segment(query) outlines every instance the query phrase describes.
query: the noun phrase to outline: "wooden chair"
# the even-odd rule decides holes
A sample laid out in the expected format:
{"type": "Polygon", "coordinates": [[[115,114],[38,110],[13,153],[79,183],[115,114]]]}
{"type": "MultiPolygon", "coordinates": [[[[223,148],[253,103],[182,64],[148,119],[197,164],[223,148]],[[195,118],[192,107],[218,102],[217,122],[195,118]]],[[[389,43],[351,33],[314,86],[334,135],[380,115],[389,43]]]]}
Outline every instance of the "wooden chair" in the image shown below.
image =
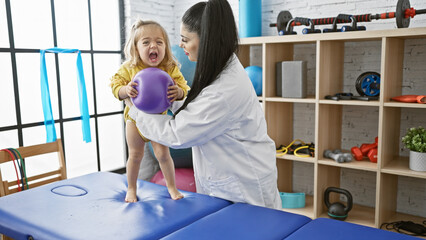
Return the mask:
{"type": "MultiPolygon", "coordinates": [[[[57,152],[58,154],[59,168],[56,170],[32,176],[27,176],[28,185],[30,189],[39,186],[49,183],[58,181],[63,180],[67,178],[66,173],[66,167],[65,163],[63,150],[62,143],[61,139],[54,142],[24,147],[16,148],[20,153],[22,158],[26,158],[30,157],[44,154],[57,152]]],[[[10,194],[18,192],[18,185],[17,181],[5,181],[2,179],[1,170],[0,171],[0,197],[10,194]]],[[[0,151],[0,165],[15,160],[11,158],[9,154],[4,151],[0,151]]],[[[26,159],[26,164],[33,159],[26,159]]]]}

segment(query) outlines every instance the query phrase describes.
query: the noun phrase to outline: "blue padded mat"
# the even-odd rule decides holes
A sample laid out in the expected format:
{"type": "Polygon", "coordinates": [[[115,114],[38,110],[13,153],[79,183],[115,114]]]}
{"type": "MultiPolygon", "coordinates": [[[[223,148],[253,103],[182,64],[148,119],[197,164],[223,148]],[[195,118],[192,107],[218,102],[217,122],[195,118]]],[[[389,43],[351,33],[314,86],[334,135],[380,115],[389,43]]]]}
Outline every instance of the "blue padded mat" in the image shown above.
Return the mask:
{"type": "Polygon", "coordinates": [[[241,203],[236,203],[220,210],[199,220],[198,221],[163,238],[164,240],[199,239],[207,240],[228,239],[232,240],[237,239],[252,240],[267,239],[282,239],[312,220],[307,217],[277,210],[260,207],[241,203]]]}
{"type": "Polygon", "coordinates": [[[182,191],[185,197],[176,201],[170,198],[166,187],[143,181],[138,181],[138,203],[124,203],[127,186],[126,176],[113,173],[99,172],[50,184],[0,198],[0,232],[15,239],[27,239],[29,235],[36,239],[157,239],[169,234],[207,215],[217,211],[232,203],[228,201],[204,195],[182,191]]]}
{"type": "Polygon", "coordinates": [[[311,239],[320,240],[371,240],[414,240],[419,238],[417,238],[406,235],[388,231],[365,226],[359,225],[337,220],[324,218],[318,218],[305,225],[295,232],[295,233],[284,239],[289,240],[307,240],[311,239]]]}

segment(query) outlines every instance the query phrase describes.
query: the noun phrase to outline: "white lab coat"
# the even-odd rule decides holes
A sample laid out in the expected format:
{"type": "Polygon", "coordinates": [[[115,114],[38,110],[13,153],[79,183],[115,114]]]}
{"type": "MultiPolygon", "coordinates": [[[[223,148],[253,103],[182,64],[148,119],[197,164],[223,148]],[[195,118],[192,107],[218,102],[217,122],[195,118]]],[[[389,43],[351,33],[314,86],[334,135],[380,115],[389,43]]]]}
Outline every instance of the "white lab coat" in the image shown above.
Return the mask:
{"type": "MultiPolygon", "coordinates": [[[[183,110],[174,119],[168,115],[159,115],[147,114],[138,110],[133,106],[130,110],[129,115],[136,120],[136,124],[143,136],[154,141],[173,148],[185,148],[192,147],[193,161],[197,192],[229,200],[235,202],[244,202],[255,205],[278,209],[282,207],[277,185],[277,173],[275,151],[275,143],[267,134],[267,128],[264,114],[251,82],[243,67],[237,57],[233,54],[228,66],[211,85],[203,89],[201,93],[183,110]]],[[[172,110],[176,111],[181,105],[183,101],[177,101],[172,105],[172,110]]]]}

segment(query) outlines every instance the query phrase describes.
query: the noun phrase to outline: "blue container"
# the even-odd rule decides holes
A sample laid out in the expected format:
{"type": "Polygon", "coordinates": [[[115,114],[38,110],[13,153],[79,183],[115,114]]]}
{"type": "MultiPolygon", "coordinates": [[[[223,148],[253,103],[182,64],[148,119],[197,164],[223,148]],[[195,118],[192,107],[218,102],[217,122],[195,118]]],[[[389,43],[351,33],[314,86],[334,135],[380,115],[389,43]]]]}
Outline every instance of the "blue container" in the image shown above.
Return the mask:
{"type": "Polygon", "coordinates": [[[239,0],[239,34],[240,38],[251,37],[261,36],[262,32],[261,24],[262,22],[262,18],[261,14],[262,8],[261,0],[239,0]]]}
{"type": "Polygon", "coordinates": [[[294,193],[280,192],[280,195],[282,203],[282,208],[304,208],[305,206],[305,193],[294,193]]]}

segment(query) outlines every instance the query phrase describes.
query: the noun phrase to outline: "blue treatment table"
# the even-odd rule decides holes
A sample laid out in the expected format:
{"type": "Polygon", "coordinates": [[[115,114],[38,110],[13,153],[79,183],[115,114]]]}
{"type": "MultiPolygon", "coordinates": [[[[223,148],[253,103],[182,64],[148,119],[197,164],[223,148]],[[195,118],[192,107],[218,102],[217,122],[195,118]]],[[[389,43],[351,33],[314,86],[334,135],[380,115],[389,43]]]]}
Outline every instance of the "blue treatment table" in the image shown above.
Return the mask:
{"type": "Polygon", "coordinates": [[[234,204],[225,200],[191,192],[182,191],[185,198],[175,201],[170,198],[166,187],[139,180],[138,185],[138,195],[139,201],[135,203],[124,203],[127,186],[127,181],[124,175],[102,172],[98,172],[75,178],[53,183],[0,198],[0,233],[16,239],[113,239],[240,239],[289,239],[293,240],[320,239],[340,239],[344,240],[359,239],[384,239],[388,240],[399,239],[417,239],[412,237],[400,234],[329,219],[319,219],[313,220],[304,216],[266,208],[239,203],[234,204]]]}
{"type": "Polygon", "coordinates": [[[299,228],[311,221],[311,219],[304,216],[266,208],[241,203],[237,203],[224,208],[201,219],[188,226],[177,231],[165,237],[164,239],[171,240],[191,239],[191,237],[196,236],[200,239],[206,240],[229,239],[283,239],[299,228]]]}
{"type": "Polygon", "coordinates": [[[29,235],[36,239],[158,239],[226,206],[230,205],[230,202],[224,200],[190,192],[182,192],[185,197],[178,201],[171,200],[166,187],[143,181],[138,181],[138,203],[124,203],[127,187],[126,176],[112,173],[99,172],[46,185],[0,198],[0,233],[16,239],[26,239],[29,235]]]}
{"type": "Polygon", "coordinates": [[[412,240],[419,239],[411,236],[364,226],[346,222],[332,219],[324,218],[317,218],[299,229],[287,238],[285,240],[299,240],[303,239],[328,240],[333,239],[356,240],[364,239],[385,240],[412,240]]]}

